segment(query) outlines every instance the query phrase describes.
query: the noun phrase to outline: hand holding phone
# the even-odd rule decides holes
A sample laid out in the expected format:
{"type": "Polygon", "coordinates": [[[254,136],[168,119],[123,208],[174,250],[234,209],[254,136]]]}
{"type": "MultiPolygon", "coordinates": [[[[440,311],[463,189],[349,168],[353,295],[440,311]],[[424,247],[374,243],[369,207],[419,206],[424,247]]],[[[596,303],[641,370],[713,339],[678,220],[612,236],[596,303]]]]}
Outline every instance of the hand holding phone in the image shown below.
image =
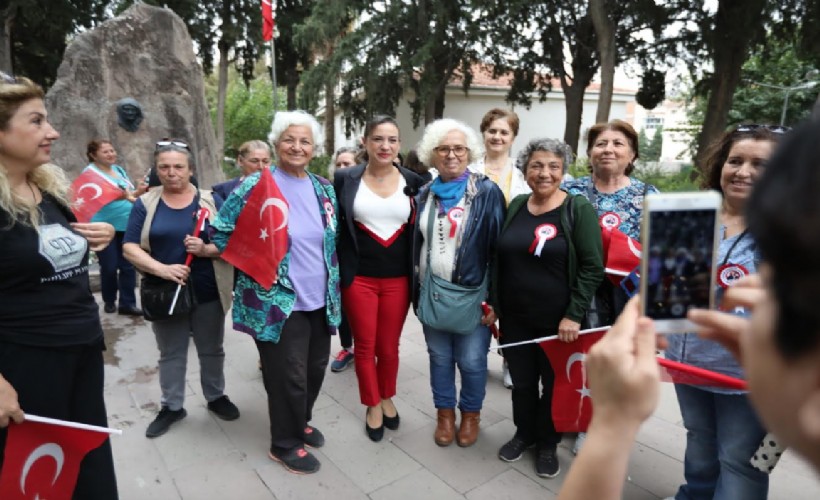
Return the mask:
{"type": "Polygon", "coordinates": [[[645,200],[642,231],[641,291],[643,310],[645,315],[655,320],[657,331],[661,333],[682,333],[695,331],[695,325],[685,317],[691,308],[714,309],[715,293],[715,277],[718,236],[718,213],[722,199],[719,193],[712,191],[700,192],[659,194],[648,195],[645,200]]]}

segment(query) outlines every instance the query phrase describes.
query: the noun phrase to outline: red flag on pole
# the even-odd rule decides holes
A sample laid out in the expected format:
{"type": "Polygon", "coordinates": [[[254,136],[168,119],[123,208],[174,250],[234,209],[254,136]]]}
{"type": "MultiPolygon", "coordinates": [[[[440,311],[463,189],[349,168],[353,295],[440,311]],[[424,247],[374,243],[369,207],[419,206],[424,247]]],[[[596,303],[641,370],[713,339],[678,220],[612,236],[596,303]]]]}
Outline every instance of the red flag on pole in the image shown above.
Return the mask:
{"type": "Polygon", "coordinates": [[[604,331],[581,335],[574,342],[568,343],[557,341],[544,341],[539,344],[546,354],[553,369],[555,376],[552,398],[552,419],[557,432],[585,432],[592,417],[592,405],[584,365],[587,351],[606,333],[604,331]]]}
{"type": "Polygon", "coordinates": [[[273,38],[274,26],[273,10],[271,0],[262,0],[261,4],[263,21],[263,40],[267,42],[273,38]]]}
{"type": "Polygon", "coordinates": [[[113,182],[92,168],[88,168],[71,184],[69,196],[72,210],[79,222],[88,222],[105,205],[122,197],[124,191],[113,182]]]}
{"type": "Polygon", "coordinates": [[[26,421],[21,424],[11,424],[8,429],[4,461],[0,477],[0,491],[4,500],[29,500],[33,498],[64,499],[72,498],[81,462],[88,452],[100,446],[108,437],[108,433],[94,430],[73,428],[45,423],[26,421]]]}
{"type": "Polygon", "coordinates": [[[608,276],[617,286],[620,282],[640,265],[641,255],[641,244],[615,227],[611,232],[605,262],[605,269],[608,276]]]}
{"type": "Polygon", "coordinates": [[[266,168],[261,171],[260,181],[252,188],[245,206],[238,217],[233,231],[221,256],[226,261],[247,274],[266,289],[270,289],[277,278],[278,267],[288,250],[288,233],[287,229],[289,208],[288,204],[273,178],[270,169],[266,168]]]}

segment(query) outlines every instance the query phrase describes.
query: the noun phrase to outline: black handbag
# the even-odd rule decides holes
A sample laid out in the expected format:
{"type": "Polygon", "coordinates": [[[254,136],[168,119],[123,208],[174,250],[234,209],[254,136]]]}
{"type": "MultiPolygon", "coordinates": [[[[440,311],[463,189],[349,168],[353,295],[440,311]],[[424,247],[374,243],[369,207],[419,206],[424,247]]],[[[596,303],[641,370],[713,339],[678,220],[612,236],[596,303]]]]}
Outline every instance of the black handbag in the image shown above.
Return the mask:
{"type": "Polygon", "coordinates": [[[185,285],[181,289],[172,315],[169,313],[172,302],[178,286],[176,282],[166,280],[147,273],[141,280],[140,289],[140,295],[143,317],[149,321],[154,321],[167,319],[192,312],[197,304],[190,277],[185,285]]]}

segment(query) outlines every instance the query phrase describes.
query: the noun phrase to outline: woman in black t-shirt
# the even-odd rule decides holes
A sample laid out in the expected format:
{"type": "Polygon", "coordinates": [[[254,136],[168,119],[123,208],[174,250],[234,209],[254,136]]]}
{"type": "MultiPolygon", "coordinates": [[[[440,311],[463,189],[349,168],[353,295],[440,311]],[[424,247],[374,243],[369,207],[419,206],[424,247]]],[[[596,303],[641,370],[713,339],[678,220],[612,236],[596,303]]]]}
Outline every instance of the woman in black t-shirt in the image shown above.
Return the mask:
{"type": "MultiPolygon", "coordinates": [[[[25,413],[99,426],[108,426],[103,394],[103,335],[97,305],[90,291],[88,277],[88,250],[103,250],[114,235],[114,227],[106,223],[78,223],[68,207],[68,182],[61,168],[49,164],[51,144],[60,136],[48,121],[41,88],[26,78],[16,78],[0,73],[0,429],[0,470],[3,463],[7,433],[5,428],[10,420],[19,423],[25,420],[25,413]]],[[[82,461],[73,498],[94,499],[117,499],[117,489],[110,442],[106,439],[103,445],[89,452],[82,461]]]]}
{"type": "MultiPolygon", "coordinates": [[[[565,143],[551,139],[536,139],[531,141],[519,155],[517,167],[522,170],[532,193],[518,196],[510,204],[498,244],[491,302],[500,320],[502,345],[556,334],[562,342],[572,342],[578,337],[580,324],[593,295],[604,276],[600,232],[595,211],[587,200],[580,196],[573,197],[559,188],[571,158],[571,150],[565,143]]],[[[537,343],[504,349],[513,383],[512,395],[515,436],[499,450],[499,459],[509,462],[518,460],[527,448],[537,445],[536,474],[542,477],[555,477],[560,471],[555,449],[562,436],[554,428],[551,415],[551,403],[554,372],[544,352],[537,343]],[[539,392],[539,380],[544,389],[539,392]]]]}

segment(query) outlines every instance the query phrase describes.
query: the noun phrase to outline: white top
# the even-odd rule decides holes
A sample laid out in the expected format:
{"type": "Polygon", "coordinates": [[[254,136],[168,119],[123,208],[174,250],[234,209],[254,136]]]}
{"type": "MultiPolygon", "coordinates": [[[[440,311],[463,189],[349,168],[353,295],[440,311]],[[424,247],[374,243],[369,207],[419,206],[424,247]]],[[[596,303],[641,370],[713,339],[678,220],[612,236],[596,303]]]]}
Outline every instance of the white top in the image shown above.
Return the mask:
{"type": "Polygon", "coordinates": [[[395,192],[386,198],[380,196],[371,190],[363,180],[360,184],[353,203],[353,215],[354,221],[363,226],[370,236],[380,241],[383,245],[388,246],[395,238],[409,219],[411,211],[410,199],[404,192],[406,181],[403,176],[399,176],[399,184],[395,192]]]}
{"type": "Polygon", "coordinates": [[[532,191],[527,184],[523,174],[520,170],[514,167],[512,159],[508,157],[504,168],[498,176],[493,175],[486,169],[484,157],[472,164],[468,165],[468,169],[475,172],[484,174],[497,184],[504,194],[507,205],[509,205],[510,201],[517,196],[523,194],[527,194],[532,191]]]}
{"type": "MultiPolygon", "coordinates": [[[[450,218],[446,215],[440,217],[436,216],[432,233],[432,242],[427,242],[427,232],[429,212],[431,208],[437,211],[434,194],[431,192],[423,212],[417,215],[423,242],[421,254],[419,261],[419,275],[422,280],[425,275],[427,264],[427,252],[430,251],[430,265],[434,275],[451,281],[455,265],[457,243],[463,230],[463,223],[467,217],[460,218],[461,222],[455,233],[454,237],[450,237],[452,226],[450,218]]],[[[454,208],[465,209],[464,196],[454,208]]]]}

